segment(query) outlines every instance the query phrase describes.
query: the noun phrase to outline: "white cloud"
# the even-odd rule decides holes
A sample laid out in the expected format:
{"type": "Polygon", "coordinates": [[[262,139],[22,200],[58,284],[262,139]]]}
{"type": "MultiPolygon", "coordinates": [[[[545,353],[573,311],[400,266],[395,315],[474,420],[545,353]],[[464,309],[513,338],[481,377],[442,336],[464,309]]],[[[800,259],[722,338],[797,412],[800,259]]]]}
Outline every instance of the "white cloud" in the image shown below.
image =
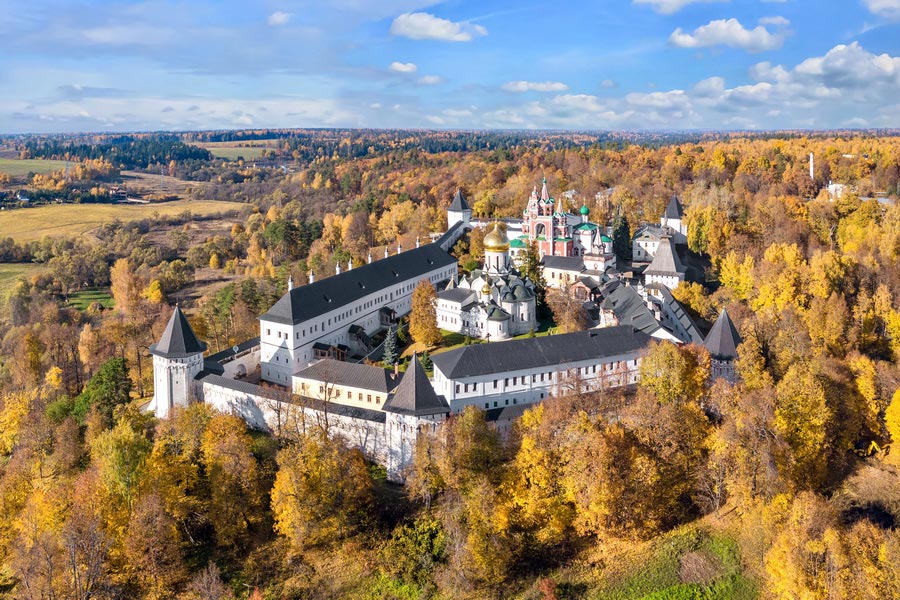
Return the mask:
{"type": "Polygon", "coordinates": [[[529,91],[548,92],[553,92],[566,91],[569,87],[561,82],[548,81],[542,82],[535,82],[520,80],[516,81],[511,81],[506,83],[501,86],[503,90],[511,92],[525,92],[529,91]]]}
{"type": "Polygon", "coordinates": [[[441,112],[448,117],[453,118],[457,118],[470,117],[473,115],[473,111],[469,109],[446,109],[441,112]]]}
{"type": "Polygon", "coordinates": [[[415,12],[402,14],[395,18],[390,27],[390,34],[417,40],[423,40],[427,39],[456,42],[468,42],[478,37],[487,35],[487,30],[484,26],[463,22],[455,22],[437,17],[428,13],[415,12]]]}
{"type": "Polygon", "coordinates": [[[884,18],[892,20],[900,20],[900,0],[863,0],[863,2],[870,11],[875,14],[884,18]]]}
{"type": "Polygon", "coordinates": [[[625,96],[625,100],[629,105],[649,108],[662,109],[684,109],[688,107],[690,102],[689,96],[682,90],[672,90],[665,92],[637,93],[631,93],[625,96]]]}
{"type": "Polygon", "coordinates": [[[795,73],[815,80],[830,88],[839,88],[870,87],[881,84],[900,86],[900,57],[893,57],[887,54],[876,55],[869,53],[856,42],[846,45],[837,45],[823,56],[806,59],[796,67],[795,73]]]}
{"type": "Polygon", "coordinates": [[[674,46],[685,48],[696,48],[722,45],[746,50],[752,52],[758,52],[780,48],[784,43],[785,33],[770,33],[764,26],[758,26],[751,30],[746,29],[737,19],[732,18],[727,20],[716,20],[695,29],[693,33],[684,33],[681,28],[677,28],[670,36],[669,41],[674,46]]]}
{"type": "Polygon", "coordinates": [[[403,63],[395,61],[389,65],[389,69],[396,72],[403,73],[412,73],[416,72],[418,68],[416,64],[410,62],[408,63],[403,63]]]}
{"type": "Polygon", "coordinates": [[[763,17],[759,19],[759,24],[764,25],[770,25],[778,27],[785,27],[790,25],[790,20],[782,16],[770,16],[768,17],[763,17]]]}
{"type": "Polygon", "coordinates": [[[720,2],[729,0],[632,0],[633,4],[642,4],[649,5],[655,11],[662,14],[672,14],[677,12],[686,6],[694,3],[707,2],[720,2]]]}
{"type": "Polygon", "coordinates": [[[439,76],[435,75],[427,75],[420,77],[416,82],[421,85],[434,85],[439,84],[443,82],[443,78],[439,76]]]}
{"type": "Polygon", "coordinates": [[[606,79],[602,81],[601,82],[601,87],[605,89],[612,89],[617,87],[617,83],[614,80],[610,79],[606,79]]]}
{"type": "Polygon", "coordinates": [[[267,19],[268,25],[273,26],[281,26],[287,24],[291,17],[292,17],[292,13],[285,12],[281,11],[276,11],[269,15],[267,19]]]}

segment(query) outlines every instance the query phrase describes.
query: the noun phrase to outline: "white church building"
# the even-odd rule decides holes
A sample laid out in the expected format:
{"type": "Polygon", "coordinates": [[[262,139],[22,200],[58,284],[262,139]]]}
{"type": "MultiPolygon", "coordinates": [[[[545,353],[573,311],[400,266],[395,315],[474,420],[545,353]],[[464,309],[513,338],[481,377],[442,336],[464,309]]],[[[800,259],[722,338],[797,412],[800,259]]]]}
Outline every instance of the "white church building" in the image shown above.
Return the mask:
{"type": "Polygon", "coordinates": [[[500,225],[496,223],[484,239],[485,260],[483,267],[462,278],[457,283],[452,279],[445,289],[437,293],[436,306],[437,323],[440,328],[478,338],[497,341],[527,333],[537,328],[535,287],[531,281],[522,277],[516,269],[509,255],[510,243],[500,225]]]}

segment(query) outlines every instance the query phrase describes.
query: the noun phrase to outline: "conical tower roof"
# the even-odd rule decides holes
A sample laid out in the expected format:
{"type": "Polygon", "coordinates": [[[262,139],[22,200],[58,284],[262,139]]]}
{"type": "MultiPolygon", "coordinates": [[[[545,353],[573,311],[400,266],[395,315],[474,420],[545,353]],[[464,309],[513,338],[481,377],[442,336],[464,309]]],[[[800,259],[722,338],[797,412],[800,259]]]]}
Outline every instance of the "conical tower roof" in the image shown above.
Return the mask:
{"type": "Polygon", "coordinates": [[[737,356],[737,348],[742,341],[742,339],[724,307],[706,338],[704,342],[705,347],[712,357],[718,360],[734,360],[737,356]]]}
{"type": "Polygon", "coordinates": [[[665,237],[660,240],[658,248],[650,264],[643,274],[668,275],[679,273],[684,274],[685,270],[673,246],[669,237],[665,237]]]}
{"type": "Polygon", "coordinates": [[[447,403],[441,396],[436,394],[423,367],[416,356],[414,355],[410,366],[405,373],[399,384],[383,407],[384,411],[417,416],[444,414],[451,412],[447,403]]]}
{"type": "Polygon", "coordinates": [[[677,197],[673,195],[665,211],[664,216],[667,219],[679,219],[683,218],[684,212],[682,204],[677,197]]]}
{"type": "Polygon", "coordinates": [[[149,347],[151,354],[167,358],[183,358],[204,352],[207,348],[206,344],[198,340],[186,317],[177,304],[158,343],[153,344],[149,347]]]}
{"type": "Polygon", "coordinates": [[[462,211],[469,210],[469,207],[459,188],[458,188],[451,204],[449,208],[450,211],[462,211]]]}
{"type": "Polygon", "coordinates": [[[541,200],[546,201],[550,199],[550,198],[547,186],[547,182],[546,178],[543,178],[542,184],[541,197],[540,195],[541,200]]]}

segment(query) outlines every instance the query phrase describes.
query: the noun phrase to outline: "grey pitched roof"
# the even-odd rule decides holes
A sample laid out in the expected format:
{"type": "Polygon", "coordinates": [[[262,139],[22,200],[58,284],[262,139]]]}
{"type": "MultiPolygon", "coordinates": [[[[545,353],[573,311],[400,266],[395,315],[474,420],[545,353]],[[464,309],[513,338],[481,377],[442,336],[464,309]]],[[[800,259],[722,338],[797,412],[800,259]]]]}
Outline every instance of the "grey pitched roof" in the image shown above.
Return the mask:
{"type": "Polygon", "coordinates": [[[431,270],[456,264],[456,260],[436,244],[427,244],[418,248],[406,251],[353,269],[308,285],[296,287],[283,296],[259,320],[285,324],[296,324],[332,311],[399,282],[418,278],[431,270]]]}
{"type": "Polygon", "coordinates": [[[464,304],[469,300],[475,298],[475,292],[469,289],[464,288],[454,287],[455,288],[446,289],[437,293],[438,299],[464,304]]]}
{"type": "Polygon", "coordinates": [[[467,346],[435,355],[431,359],[444,376],[454,379],[480,376],[498,373],[544,368],[632,352],[646,347],[651,337],[628,325],[572,333],[467,346]]]}
{"type": "Polygon", "coordinates": [[[574,271],[582,272],[585,268],[583,258],[574,256],[565,257],[561,256],[553,256],[545,255],[542,260],[541,263],[544,267],[554,269],[574,271]]]}
{"type": "Polygon", "coordinates": [[[675,251],[670,238],[664,237],[660,241],[657,251],[652,261],[644,272],[644,275],[670,275],[678,273],[682,274],[685,273],[685,269],[675,251]]]}
{"type": "Polygon", "coordinates": [[[260,345],[260,337],[256,336],[237,345],[223,350],[207,357],[205,361],[216,363],[220,363],[229,360],[238,354],[251,349],[260,345]]]}
{"type": "Polygon", "coordinates": [[[453,211],[462,211],[469,210],[469,207],[459,188],[458,188],[450,205],[448,210],[453,211]]]}
{"type": "Polygon", "coordinates": [[[680,303],[676,300],[667,287],[661,285],[651,284],[658,289],[661,294],[663,299],[669,306],[676,319],[689,335],[690,339],[685,341],[689,343],[699,344],[703,343],[703,339],[694,321],[680,303]]]}
{"type": "Polygon", "coordinates": [[[393,373],[380,367],[358,363],[353,363],[324,358],[296,374],[295,376],[325,382],[336,385],[358,388],[380,392],[385,394],[394,389],[399,384],[399,378],[395,379],[393,373]]]}
{"type": "Polygon", "coordinates": [[[443,397],[436,394],[426,374],[417,357],[414,356],[411,365],[404,374],[396,389],[383,406],[383,411],[419,416],[423,415],[446,414],[450,412],[449,406],[443,397]]]}
{"type": "Polygon", "coordinates": [[[636,231],[634,238],[635,240],[640,239],[644,239],[655,240],[660,239],[669,233],[669,228],[654,224],[649,224],[641,227],[636,231]]]}
{"type": "Polygon", "coordinates": [[[600,309],[610,310],[615,314],[621,325],[629,325],[649,336],[658,329],[660,325],[641,297],[632,287],[623,285],[618,281],[615,286],[611,284],[604,289],[604,297],[600,304],[600,309]]]}
{"type": "Polygon", "coordinates": [[[683,217],[684,213],[683,207],[677,196],[673,195],[665,211],[664,216],[667,219],[680,219],[683,217]]]}
{"type": "Polygon", "coordinates": [[[724,307],[706,338],[704,344],[712,357],[719,360],[734,360],[737,356],[737,347],[743,341],[724,307]]]}
{"type": "Polygon", "coordinates": [[[149,348],[151,354],[167,358],[182,358],[204,352],[207,348],[206,344],[198,340],[181,308],[177,304],[159,341],[155,344],[151,344],[149,348]]]}

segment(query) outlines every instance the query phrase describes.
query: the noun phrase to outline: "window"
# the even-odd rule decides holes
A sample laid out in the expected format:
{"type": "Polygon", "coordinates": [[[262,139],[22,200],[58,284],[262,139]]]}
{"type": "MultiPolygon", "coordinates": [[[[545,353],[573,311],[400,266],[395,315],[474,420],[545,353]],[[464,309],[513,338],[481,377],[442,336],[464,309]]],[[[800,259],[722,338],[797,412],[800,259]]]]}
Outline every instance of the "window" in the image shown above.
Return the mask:
{"type": "Polygon", "coordinates": [[[371,394],[368,394],[367,397],[367,402],[371,403],[372,402],[372,398],[371,394]]]}
{"type": "Polygon", "coordinates": [[[493,380],[493,389],[497,389],[498,385],[498,380],[494,379],[496,380],[493,380]]]}
{"type": "Polygon", "coordinates": [[[362,401],[363,397],[363,395],[362,393],[358,393],[358,400],[361,401],[362,401]]]}
{"type": "Polygon", "coordinates": [[[268,327],[267,330],[267,335],[271,335],[271,331],[268,327]]]}
{"type": "Polygon", "coordinates": [[[457,384],[455,386],[455,393],[457,393],[457,395],[460,391],[460,386],[461,385],[457,384]]]}
{"type": "Polygon", "coordinates": [[[376,403],[379,404],[381,403],[381,399],[380,396],[376,396],[376,403]]]}
{"type": "Polygon", "coordinates": [[[494,401],[493,404],[495,408],[498,406],[498,402],[496,401],[494,401]]]}

